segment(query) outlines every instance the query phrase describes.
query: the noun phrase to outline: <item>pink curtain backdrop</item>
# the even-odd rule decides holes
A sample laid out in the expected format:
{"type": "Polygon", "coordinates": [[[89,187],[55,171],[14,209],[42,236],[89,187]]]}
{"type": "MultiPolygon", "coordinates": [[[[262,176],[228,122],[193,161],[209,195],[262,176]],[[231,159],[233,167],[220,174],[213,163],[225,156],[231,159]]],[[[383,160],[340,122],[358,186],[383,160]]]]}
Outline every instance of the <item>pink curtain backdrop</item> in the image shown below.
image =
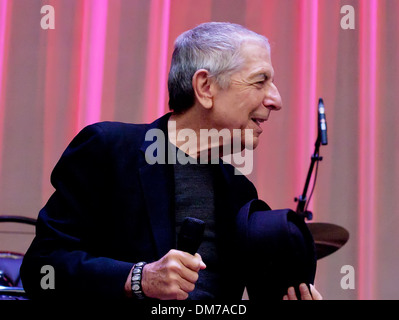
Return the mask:
{"type": "MultiPolygon", "coordinates": [[[[326,299],[398,299],[397,267],[399,263],[398,207],[399,157],[399,86],[399,1],[385,0],[87,0],[0,0],[0,214],[35,217],[53,191],[50,181],[51,170],[74,135],[85,126],[98,121],[149,122],[167,112],[167,76],[175,38],[184,31],[206,21],[228,21],[241,24],[268,37],[272,48],[272,60],[276,74],[276,82],[283,99],[283,110],[274,113],[264,127],[261,143],[255,153],[254,170],[249,176],[256,186],[260,197],[274,208],[296,208],[293,198],[302,192],[316,136],[317,101],[320,96],[325,100],[329,145],[320,147],[323,160],[320,164],[316,188],[309,207],[314,214],[314,221],[338,224],[350,231],[350,239],[344,247],[330,256],[319,260],[316,285],[326,299]],[[43,5],[52,5],[55,11],[55,29],[42,29],[40,23],[44,15],[40,11],[43,5]],[[351,265],[355,269],[354,289],[341,288],[341,267],[351,265]],[[345,14],[340,12],[343,5],[352,5],[355,16],[355,29],[342,29],[340,23],[345,14]]],[[[13,224],[3,224],[0,228],[0,250],[25,251],[33,237],[31,229],[22,230],[13,224]]]]}

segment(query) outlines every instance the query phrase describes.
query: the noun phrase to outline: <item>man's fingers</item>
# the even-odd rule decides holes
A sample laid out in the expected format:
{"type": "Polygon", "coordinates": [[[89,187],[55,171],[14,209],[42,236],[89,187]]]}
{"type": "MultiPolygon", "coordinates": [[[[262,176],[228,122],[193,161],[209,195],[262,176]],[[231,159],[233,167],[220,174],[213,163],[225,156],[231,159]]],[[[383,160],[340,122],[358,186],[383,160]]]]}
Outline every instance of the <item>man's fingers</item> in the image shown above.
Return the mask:
{"type": "Polygon", "coordinates": [[[195,284],[192,282],[186,280],[182,278],[179,282],[180,289],[187,293],[192,292],[195,288],[195,284]]]}
{"type": "Polygon", "coordinates": [[[198,280],[199,276],[198,272],[192,270],[184,267],[180,269],[178,273],[181,278],[190,282],[194,284],[198,280]]]}
{"type": "Polygon", "coordinates": [[[185,268],[180,269],[180,276],[188,281],[192,283],[195,283],[198,279],[199,275],[198,273],[199,271],[204,269],[206,266],[203,262],[200,255],[197,252],[193,259],[192,255],[188,254],[187,253],[188,257],[186,255],[184,259],[181,260],[181,261],[185,268]]]}
{"type": "Polygon", "coordinates": [[[188,297],[188,293],[182,290],[178,290],[180,291],[176,294],[176,300],[186,300],[188,297]]]}
{"type": "Polygon", "coordinates": [[[299,286],[299,290],[301,295],[301,300],[313,300],[312,296],[306,284],[305,283],[301,283],[299,286]]]}
{"type": "MultiPolygon", "coordinates": [[[[321,300],[323,299],[321,295],[311,283],[310,286],[310,292],[308,286],[304,283],[300,283],[299,288],[300,296],[301,300],[321,300]]],[[[283,296],[283,300],[298,300],[294,287],[289,287],[287,291],[287,294],[283,296]]]]}
{"type": "Polygon", "coordinates": [[[180,251],[181,253],[180,260],[185,267],[196,272],[205,268],[206,266],[202,260],[201,256],[197,253],[194,256],[188,253],[180,251]]]}
{"type": "Polygon", "coordinates": [[[296,295],[294,287],[289,287],[287,292],[288,300],[298,300],[296,295]]]}
{"type": "Polygon", "coordinates": [[[194,256],[186,252],[181,251],[177,250],[170,250],[170,256],[171,258],[168,262],[169,270],[179,275],[180,278],[186,280],[191,283],[195,284],[199,276],[198,271],[203,269],[206,267],[202,260],[200,255],[198,253],[194,256]]]}

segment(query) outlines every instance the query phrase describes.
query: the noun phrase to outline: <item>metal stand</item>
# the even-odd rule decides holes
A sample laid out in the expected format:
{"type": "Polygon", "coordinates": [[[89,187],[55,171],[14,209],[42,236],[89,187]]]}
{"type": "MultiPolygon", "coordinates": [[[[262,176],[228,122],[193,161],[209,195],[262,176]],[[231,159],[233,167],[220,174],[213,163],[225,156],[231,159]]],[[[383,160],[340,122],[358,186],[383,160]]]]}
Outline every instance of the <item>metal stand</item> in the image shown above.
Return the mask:
{"type": "Polygon", "coordinates": [[[302,216],[308,220],[312,220],[313,216],[312,212],[308,211],[304,211],[307,200],[307,191],[313,171],[315,163],[318,161],[322,161],[323,157],[319,156],[320,140],[320,134],[319,134],[315,144],[315,149],[313,154],[311,157],[311,162],[307,177],[303,191],[302,195],[299,196],[299,198],[294,198],[295,202],[298,202],[296,212],[297,213],[302,216]]]}

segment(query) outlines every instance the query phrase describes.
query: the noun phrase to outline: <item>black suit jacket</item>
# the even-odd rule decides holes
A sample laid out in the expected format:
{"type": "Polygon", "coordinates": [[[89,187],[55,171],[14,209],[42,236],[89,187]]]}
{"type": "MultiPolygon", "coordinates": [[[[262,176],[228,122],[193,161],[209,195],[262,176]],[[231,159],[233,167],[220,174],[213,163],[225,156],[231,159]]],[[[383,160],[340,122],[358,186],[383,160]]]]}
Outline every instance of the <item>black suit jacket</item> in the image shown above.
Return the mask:
{"type": "MultiPolygon", "coordinates": [[[[84,128],[72,141],[53,170],[51,181],[56,190],[39,214],[36,230],[36,236],[26,254],[21,269],[21,275],[24,288],[31,297],[51,296],[120,298],[124,296],[124,285],[130,270],[135,262],[144,261],[151,262],[159,259],[171,249],[176,247],[174,208],[174,188],[173,165],[161,164],[148,164],[145,158],[145,150],[155,142],[160,150],[167,150],[167,123],[170,113],[150,124],[129,124],[114,122],[102,122],[84,128]],[[50,265],[54,268],[55,280],[55,289],[42,290],[41,281],[45,275],[40,269],[45,265],[50,265]],[[166,139],[157,139],[146,141],[145,136],[152,129],[162,130],[166,139]]],[[[215,196],[217,243],[225,272],[223,273],[226,289],[224,298],[241,298],[244,283],[237,276],[237,265],[240,261],[235,250],[235,220],[237,212],[246,202],[257,197],[256,189],[250,181],[243,176],[234,174],[234,167],[221,162],[212,166],[215,176],[215,196]]]]}

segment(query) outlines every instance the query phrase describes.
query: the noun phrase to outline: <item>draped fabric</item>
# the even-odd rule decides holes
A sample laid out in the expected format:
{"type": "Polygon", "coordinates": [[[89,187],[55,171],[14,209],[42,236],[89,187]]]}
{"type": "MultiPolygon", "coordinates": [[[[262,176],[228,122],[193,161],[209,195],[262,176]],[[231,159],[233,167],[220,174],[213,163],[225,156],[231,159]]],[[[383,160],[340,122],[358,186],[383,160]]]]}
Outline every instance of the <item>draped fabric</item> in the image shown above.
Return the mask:
{"type": "MultiPolygon", "coordinates": [[[[0,0],[0,213],[35,217],[53,191],[50,181],[51,170],[74,135],[86,125],[99,121],[148,122],[168,111],[167,76],[175,38],[184,31],[206,21],[228,21],[238,23],[266,36],[270,40],[276,84],[283,99],[283,109],[273,113],[264,128],[260,143],[254,154],[254,168],[249,177],[258,189],[259,196],[273,208],[297,208],[293,198],[302,193],[317,133],[317,103],[319,96],[325,100],[329,144],[319,149],[323,160],[319,163],[317,183],[308,208],[314,213],[314,222],[334,223],[347,229],[351,235],[348,243],[334,254],[319,260],[315,284],[326,299],[398,299],[397,275],[399,237],[396,228],[399,224],[397,197],[399,193],[399,107],[399,32],[399,1],[389,0],[92,0],[0,0]],[[54,7],[54,29],[43,29],[41,23],[48,11],[40,12],[45,4],[54,7]],[[353,266],[354,288],[344,287],[351,275],[340,271],[346,265],[353,266]],[[350,17],[345,5],[353,7],[354,28],[344,28],[350,17]]],[[[0,235],[0,250],[25,251],[33,236],[28,232],[13,231],[15,227],[2,225],[0,235]]]]}

